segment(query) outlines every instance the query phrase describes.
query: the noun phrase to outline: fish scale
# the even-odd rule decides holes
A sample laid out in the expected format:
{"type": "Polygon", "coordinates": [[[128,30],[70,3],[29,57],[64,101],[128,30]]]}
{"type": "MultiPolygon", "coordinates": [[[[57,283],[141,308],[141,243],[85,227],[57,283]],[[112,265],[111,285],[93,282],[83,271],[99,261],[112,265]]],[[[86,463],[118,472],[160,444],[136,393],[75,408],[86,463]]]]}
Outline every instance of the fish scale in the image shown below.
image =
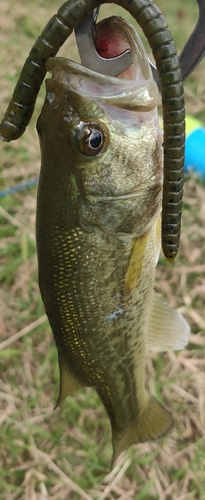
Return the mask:
{"type": "MultiPolygon", "coordinates": [[[[134,395],[130,390],[131,380],[136,380],[134,373],[136,345],[143,344],[143,348],[141,354],[143,358],[144,341],[140,331],[133,342],[133,331],[139,323],[141,317],[141,330],[144,325],[144,318],[142,312],[142,304],[136,299],[130,299],[131,303],[123,305],[123,299],[118,292],[124,286],[123,279],[123,269],[118,282],[115,277],[115,285],[119,298],[119,304],[113,301],[113,288],[110,295],[107,285],[107,276],[105,280],[106,284],[103,287],[103,279],[102,270],[98,265],[97,261],[92,258],[81,260],[86,251],[97,255],[99,244],[99,235],[96,236],[96,245],[94,245],[95,237],[92,233],[85,237],[80,230],[81,236],[76,239],[80,246],[79,252],[72,253],[73,245],[76,249],[75,238],[70,239],[71,245],[67,244],[64,248],[65,252],[55,253],[55,260],[61,261],[58,279],[48,284],[52,289],[53,300],[47,312],[53,331],[59,330],[63,332],[63,342],[59,340],[59,333],[56,337],[57,345],[64,358],[68,355],[71,367],[75,368],[75,373],[79,379],[84,381],[84,384],[95,386],[101,393],[105,392],[107,387],[112,387],[112,391],[115,395],[115,407],[122,406],[122,394],[128,398],[128,394],[134,395]],[[124,307],[124,312],[115,320],[104,320],[104,310],[109,313],[118,307],[124,307]],[[126,380],[127,376],[129,381],[122,392],[122,380],[126,380]],[[98,351],[97,360],[93,359],[93,351],[98,351]],[[116,395],[118,391],[120,395],[116,404],[116,395]],[[121,335],[126,331],[123,340],[121,335]],[[129,366],[129,375],[126,367],[129,366]],[[120,386],[119,390],[117,380],[120,386]]],[[[115,270],[116,264],[116,258],[113,252],[113,247],[120,258],[119,247],[121,247],[121,259],[125,260],[125,251],[121,243],[115,238],[110,238],[110,246],[106,237],[104,244],[102,236],[100,246],[104,251],[104,257],[109,263],[109,267],[115,270]]],[[[130,404],[125,399],[125,404],[122,410],[123,422],[127,414],[126,420],[130,421],[133,409],[137,407],[137,402],[130,404]]],[[[145,290],[143,286],[143,298],[144,308],[147,309],[147,300],[145,290]]],[[[137,389],[138,393],[142,383],[141,374],[137,389]]],[[[142,294],[143,282],[138,293],[142,294]]],[[[46,262],[41,261],[41,265],[45,268],[46,262]]],[[[123,429],[124,423],[118,424],[123,429]]],[[[65,234],[63,240],[67,241],[65,234]]],[[[133,295],[137,294],[134,289],[133,295]]]]}
{"type": "MultiPolygon", "coordinates": [[[[70,363],[78,377],[83,380],[85,385],[100,386],[102,393],[112,386],[112,394],[119,392],[119,404],[120,404],[122,388],[120,383],[120,393],[116,380],[124,380],[128,377],[129,381],[124,390],[124,395],[130,394],[130,375],[127,371],[127,367],[118,355],[123,345],[117,346],[121,332],[127,326],[127,317],[122,321],[122,325],[116,331],[116,325],[111,321],[104,321],[104,310],[109,312],[110,294],[106,294],[103,301],[102,295],[106,288],[103,284],[102,271],[98,264],[92,257],[87,260],[81,259],[87,250],[90,256],[92,251],[97,254],[99,243],[99,234],[95,245],[95,238],[93,234],[85,236],[81,234],[80,251],[75,253],[73,259],[69,244],[65,249],[65,254],[55,255],[55,260],[61,260],[64,273],[60,273],[59,280],[51,283],[53,290],[53,302],[59,304],[56,311],[51,303],[51,310],[47,310],[53,330],[60,329],[63,333],[63,343],[59,342],[59,335],[55,339],[64,359],[69,354],[70,363]],[[98,352],[97,360],[93,359],[93,350],[98,352]],[[72,274],[68,273],[72,265],[72,274]],[[109,371],[106,361],[109,360],[109,371]],[[56,325],[56,317],[58,317],[58,325],[56,325]],[[112,344],[113,350],[109,349],[112,344]],[[95,308],[98,302],[99,307],[95,308]],[[118,376],[115,375],[119,370],[118,376]],[[71,266],[67,265],[71,262],[71,266]]],[[[113,237],[111,243],[111,253],[106,237],[106,254],[104,244],[104,258],[109,259],[109,264],[111,268],[115,266],[115,259],[110,260],[110,253],[113,254],[113,237]]],[[[128,353],[128,346],[124,341],[124,352],[128,353]]],[[[129,416],[130,408],[126,402],[127,414],[129,416]]],[[[75,237],[70,244],[75,247],[75,237]]],[[[130,420],[130,416],[126,418],[130,420]]]]}
{"type": "MultiPolygon", "coordinates": [[[[162,154],[162,136],[159,129],[157,113],[158,90],[152,76],[147,56],[137,35],[134,41],[137,64],[141,64],[143,79],[138,82],[102,76],[64,58],[49,59],[48,68],[53,75],[47,82],[47,95],[37,126],[41,146],[42,158],[37,205],[37,247],[39,267],[39,285],[58,351],[60,371],[60,389],[57,404],[78,389],[88,385],[96,389],[105,407],[111,422],[113,449],[113,464],[122,451],[132,444],[157,439],[165,435],[172,427],[172,416],[145,388],[145,362],[146,350],[149,346],[182,348],[188,342],[189,328],[182,316],[165,305],[153,291],[155,268],[159,250],[159,230],[163,177],[162,154]],[[93,132],[100,139],[94,147],[91,141],[93,132]],[[160,325],[164,322],[167,326],[163,331],[160,325]]],[[[130,25],[120,20],[129,29],[130,25]]]]}

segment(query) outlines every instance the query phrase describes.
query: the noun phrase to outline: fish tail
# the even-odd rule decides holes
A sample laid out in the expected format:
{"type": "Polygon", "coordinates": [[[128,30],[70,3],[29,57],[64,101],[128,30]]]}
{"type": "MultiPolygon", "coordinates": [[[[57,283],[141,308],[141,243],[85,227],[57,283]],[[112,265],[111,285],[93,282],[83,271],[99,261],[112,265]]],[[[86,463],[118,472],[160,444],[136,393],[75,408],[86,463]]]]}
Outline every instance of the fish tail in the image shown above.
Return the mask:
{"type": "Polygon", "coordinates": [[[157,440],[164,437],[173,427],[173,420],[171,415],[165,407],[153,396],[148,395],[148,405],[137,421],[132,421],[128,427],[122,430],[112,428],[113,457],[112,464],[112,468],[121,452],[123,451],[133,444],[157,440]]]}

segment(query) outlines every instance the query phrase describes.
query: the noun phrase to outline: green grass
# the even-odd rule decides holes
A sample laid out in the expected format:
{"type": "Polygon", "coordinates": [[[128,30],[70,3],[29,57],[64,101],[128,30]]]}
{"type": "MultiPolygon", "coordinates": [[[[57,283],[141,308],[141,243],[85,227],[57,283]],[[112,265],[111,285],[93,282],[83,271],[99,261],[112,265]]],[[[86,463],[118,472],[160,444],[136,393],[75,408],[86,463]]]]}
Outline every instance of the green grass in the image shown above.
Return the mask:
{"type": "MultiPolygon", "coordinates": [[[[57,354],[50,328],[44,316],[44,310],[39,291],[35,241],[36,187],[0,199],[0,342],[0,368],[1,372],[0,395],[0,494],[1,500],[82,500],[124,499],[145,500],[203,500],[205,487],[204,449],[205,445],[205,400],[204,396],[205,378],[205,318],[204,305],[205,283],[205,202],[204,184],[193,177],[186,180],[181,245],[175,265],[171,268],[161,256],[156,275],[156,288],[174,308],[178,307],[188,320],[193,332],[189,348],[179,353],[168,352],[164,354],[148,353],[146,372],[148,389],[167,405],[174,417],[175,427],[173,434],[159,443],[134,446],[124,453],[113,471],[109,472],[111,456],[110,429],[108,418],[96,392],[90,389],[81,390],[73,397],[68,397],[60,409],[53,410],[58,394],[59,376],[57,354]],[[19,331],[19,338],[13,337],[19,331]]],[[[16,0],[1,0],[0,13],[0,40],[2,48],[0,55],[0,114],[3,116],[21,67],[36,37],[60,5],[60,0],[39,0],[23,2],[16,0]]],[[[1,155],[0,190],[39,175],[40,153],[35,124],[43,102],[45,90],[43,85],[33,118],[24,136],[18,141],[0,145],[1,155]]],[[[163,10],[177,45],[180,51],[194,25],[197,14],[196,2],[189,0],[185,2],[157,0],[157,5],[163,10]]],[[[205,122],[205,106],[204,87],[205,67],[203,61],[185,86],[187,111],[205,122]]],[[[60,51],[66,57],[77,58],[73,38],[60,51]]],[[[126,12],[121,9],[106,5],[102,10],[102,16],[126,12]]]]}

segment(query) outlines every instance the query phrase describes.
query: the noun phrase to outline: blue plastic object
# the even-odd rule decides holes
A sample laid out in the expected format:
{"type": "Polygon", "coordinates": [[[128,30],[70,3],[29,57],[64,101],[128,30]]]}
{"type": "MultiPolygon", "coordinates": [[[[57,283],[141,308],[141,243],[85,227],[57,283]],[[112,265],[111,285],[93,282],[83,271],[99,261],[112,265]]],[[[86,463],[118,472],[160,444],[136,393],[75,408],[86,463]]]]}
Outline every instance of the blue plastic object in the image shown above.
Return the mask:
{"type": "Polygon", "coordinates": [[[188,172],[191,170],[193,170],[203,178],[205,178],[205,128],[197,128],[188,135],[186,140],[185,147],[185,171],[188,172]]]}

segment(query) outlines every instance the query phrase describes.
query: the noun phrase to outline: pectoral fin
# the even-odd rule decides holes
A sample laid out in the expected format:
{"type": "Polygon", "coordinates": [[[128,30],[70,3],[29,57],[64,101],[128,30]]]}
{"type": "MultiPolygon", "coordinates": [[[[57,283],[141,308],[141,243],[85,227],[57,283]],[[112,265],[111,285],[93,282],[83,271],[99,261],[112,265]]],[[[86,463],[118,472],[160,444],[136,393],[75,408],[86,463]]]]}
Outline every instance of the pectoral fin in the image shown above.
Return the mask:
{"type": "Polygon", "coordinates": [[[173,422],[171,414],[166,409],[156,398],[147,394],[148,398],[148,403],[145,410],[136,422],[132,421],[128,428],[121,431],[112,428],[113,456],[112,467],[120,454],[120,453],[133,444],[144,442],[157,440],[165,436],[173,428],[173,422]]]}
{"type": "Polygon", "coordinates": [[[190,329],[188,324],[181,314],[177,311],[170,308],[159,294],[153,292],[153,298],[150,313],[147,334],[147,348],[159,351],[165,351],[169,349],[176,350],[182,349],[188,344],[190,333],[190,329]]]}
{"type": "Polygon", "coordinates": [[[130,295],[134,288],[136,288],[140,279],[143,265],[145,251],[150,233],[150,230],[147,230],[145,233],[138,237],[133,240],[133,243],[129,261],[129,265],[126,273],[125,278],[124,294],[127,298],[130,295]]]}
{"type": "Polygon", "coordinates": [[[68,367],[66,362],[63,357],[59,354],[59,358],[60,378],[60,383],[59,396],[55,407],[56,407],[69,395],[70,395],[80,389],[85,385],[79,381],[73,373],[71,369],[68,367]]]}
{"type": "MultiPolygon", "coordinates": [[[[137,286],[141,277],[141,274],[143,266],[145,253],[151,232],[149,228],[147,231],[140,236],[134,239],[130,256],[128,268],[125,277],[124,296],[128,297],[131,293],[137,286]]],[[[156,229],[156,264],[157,264],[159,257],[161,246],[161,218],[159,214],[154,224],[156,229]]]]}

